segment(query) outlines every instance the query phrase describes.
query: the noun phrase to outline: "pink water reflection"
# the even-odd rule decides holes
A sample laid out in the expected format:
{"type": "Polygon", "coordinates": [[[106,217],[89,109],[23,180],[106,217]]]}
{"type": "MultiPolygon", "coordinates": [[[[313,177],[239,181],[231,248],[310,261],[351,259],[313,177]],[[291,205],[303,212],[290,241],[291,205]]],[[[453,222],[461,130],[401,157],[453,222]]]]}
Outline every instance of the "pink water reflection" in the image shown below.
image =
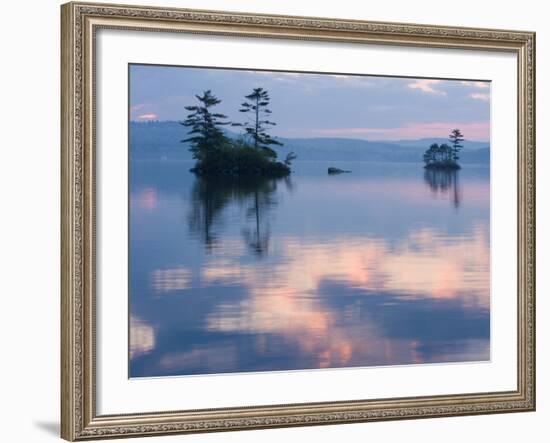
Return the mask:
{"type": "MultiPolygon", "coordinates": [[[[179,169],[162,187],[142,186],[131,191],[133,256],[130,337],[131,376],[199,374],[451,362],[484,361],[490,358],[490,280],[489,189],[487,176],[470,171],[460,176],[426,177],[421,170],[393,165],[381,173],[374,167],[333,178],[322,174],[299,176],[294,186],[272,183],[240,187],[230,183],[202,183],[192,177],[188,183],[179,181],[179,169]],[[251,246],[250,237],[265,240],[261,255],[251,246]]],[[[155,179],[168,176],[160,166],[155,179]]]]}
{"type": "Polygon", "coordinates": [[[451,300],[464,309],[489,309],[489,263],[488,232],[479,225],[471,234],[453,238],[446,237],[431,229],[415,230],[404,240],[392,246],[379,239],[360,239],[338,238],[330,242],[316,243],[298,238],[287,237],[279,240],[285,258],[279,264],[268,269],[258,269],[257,264],[245,265],[229,260],[211,260],[205,264],[202,275],[203,284],[246,285],[250,296],[237,304],[221,304],[206,319],[210,331],[261,334],[276,334],[297,345],[303,353],[316,355],[318,367],[354,365],[370,361],[390,363],[408,362],[417,363],[423,361],[417,351],[418,341],[388,338],[376,325],[375,321],[357,322],[358,315],[369,318],[369,313],[354,311],[353,305],[343,312],[327,308],[324,298],[318,296],[323,282],[339,282],[364,293],[364,297],[387,293],[392,295],[388,309],[400,299],[409,301],[416,299],[451,300]]]}

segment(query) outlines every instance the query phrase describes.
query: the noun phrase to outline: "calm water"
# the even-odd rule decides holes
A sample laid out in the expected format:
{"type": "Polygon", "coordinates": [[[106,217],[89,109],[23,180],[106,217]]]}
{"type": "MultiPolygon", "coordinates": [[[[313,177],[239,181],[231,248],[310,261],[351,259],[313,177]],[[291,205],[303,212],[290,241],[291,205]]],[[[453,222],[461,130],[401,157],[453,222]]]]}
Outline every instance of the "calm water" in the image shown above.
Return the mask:
{"type": "Polygon", "coordinates": [[[489,168],[469,165],[457,173],[427,172],[420,165],[387,163],[353,163],[295,162],[292,177],[278,180],[202,180],[188,172],[191,162],[132,162],[130,196],[130,371],[131,377],[197,374],[488,360],[490,331],[489,244],[489,168]],[[326,172],[328,165],[350,169],[354,172],[330,177],[326,172]]]}

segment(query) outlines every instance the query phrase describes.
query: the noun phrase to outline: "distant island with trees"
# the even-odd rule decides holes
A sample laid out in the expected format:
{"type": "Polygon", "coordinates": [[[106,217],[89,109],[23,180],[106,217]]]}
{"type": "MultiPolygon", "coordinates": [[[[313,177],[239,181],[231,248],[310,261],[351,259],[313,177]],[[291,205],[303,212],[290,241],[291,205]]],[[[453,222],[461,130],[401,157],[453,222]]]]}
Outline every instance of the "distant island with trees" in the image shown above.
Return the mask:
{"type": "Polygon", "coordinates": [[[215,175],[244,176],[257,175],[269,177],[282,177],[291,174],[291,162],[297,157],[293,152],[289,152],[283,162],[277,161],[277,153],[271,146],[278,145],[282,146],[281,142],[271,137],[267,132],[269,127],[276,124],[268,119],[272,111],[268,108],[270,100],[268,91],[260,87],[254,89],[250,94],[246,95],[239,111],[244,114],[247,120],[243,123],[229,122],[224,114],[213,112],[212,108],[222,102],[208,90],[204,91],[202,95],[196,95],[199,104],[185,107],[190,113],[184,121],[180,123],[184,126],[190,128],[189,137],[180,142],[190,142],[190,150],[197,164],[190,170],[198,175],[215,175]],[[227,125],[244,128],[244,133],[236,139],[229,139],[221,128],[227,125]]]}
{"type": "Polygon", "coordinates": [[[455,170],[462,168],[458,163],[460,150],[463,148],[462,142],[464,141],[463,135],[459,129],[453,129],[449,137],[450,145],[446,143],[441,144],[433,143],[424,153],[423,158],[426,169],[455,170]]]}

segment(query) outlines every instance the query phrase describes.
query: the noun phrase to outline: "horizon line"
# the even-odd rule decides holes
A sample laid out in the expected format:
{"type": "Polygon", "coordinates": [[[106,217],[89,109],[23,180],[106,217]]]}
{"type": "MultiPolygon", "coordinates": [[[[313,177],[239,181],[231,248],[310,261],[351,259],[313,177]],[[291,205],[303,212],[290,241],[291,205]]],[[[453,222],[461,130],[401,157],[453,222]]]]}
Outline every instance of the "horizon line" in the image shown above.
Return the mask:
{"type": "MultiPolygon", "coordinates": [[[[309,136],[311,137],[303,136],[294,137],[286,136],[276,136],[274,137],[285,139],[338,139],[357,140],[373,142],[385,142],[408,141],[416,141],[434,139],[446,139],[448,137],[438,136],[415,138],[382,139],[372,139],[352,137],[339,136],[309,136]]],[[[129,120],[130,123],[140,124],[163,123],[180,123],[180,120],[129,120]]],[[[465,139],[465,141],[470,142],[489,143],[490,145],[490,140],[474,139],[465,139]]]]}

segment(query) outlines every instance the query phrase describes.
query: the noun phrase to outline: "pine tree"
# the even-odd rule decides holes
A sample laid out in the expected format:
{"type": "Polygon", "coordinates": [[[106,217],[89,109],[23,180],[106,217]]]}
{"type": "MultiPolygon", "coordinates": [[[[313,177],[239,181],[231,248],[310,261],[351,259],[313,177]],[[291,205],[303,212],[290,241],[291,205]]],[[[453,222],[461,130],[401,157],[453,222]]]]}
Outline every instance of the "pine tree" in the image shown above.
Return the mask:
{"type": "Polygon", "coordinates": [[[190,142],[191,146],[189,150],[193,153],[193,157],[199,161],[206,161],[213,152],[229,143],[230,142],[219,127],[223,125],[227,125],[231,123],[223,120],[227,118],[224,114],[210,112],[210,108],[222,102],[212,94],[210,90],[205,90],[202,96],[195,95],[200,104],[193,106],[186,106],[185,109],[190,112],[185,121],[179,122],[184,126],[191,128],[188,134],[192,136],[180,141],[183,142],[190,142]]]}
{"type": "Polygon", "coordinates": [[[241,126],[245,128],[246,133],[252,139],[253,145],[256,149],[263,149],[268,156],[272,158],[276,158],[277,154],[269,145],[282,145],[282,143],[272,138],[267,132],[268,126],[275,126],[276,124],[267,119],[271,112],[268,108],[270,100],[268,92],[261,88],[254,88],[252,93],[245,96],[247,101],[243,102],[239,111],[243,113],[250,114],[249,121],[241,124],[232,124],[235,126],[241,126]]]}
{"type": "Polygon", "coordinates": [[[423,159],[427,166],[428,165],[434,163],[438,161],[438,155],[440,148],[440,147],[437,143],[433,143],[429,148],[430,149],[426,150],[423,156],[423,159]]]}
{"type": "Polygon", "coordinates": [[[445,143],[444,143],[440,145],[440,150],[442,157],[440,160],[448,163],[452,163],[454,158],[453,149],[452,147],[445,143]]]}
{"type": "Polygon", "coordinates": [[[452,158],[455,162],[459,160],[459,152],[463,147],[464,146],[460,143],[464,141],[463,135],[460,130],[461,129],[453,129],[450,134],[449,137],[449,141],[451,142],[452,148],[452,158]]]}

